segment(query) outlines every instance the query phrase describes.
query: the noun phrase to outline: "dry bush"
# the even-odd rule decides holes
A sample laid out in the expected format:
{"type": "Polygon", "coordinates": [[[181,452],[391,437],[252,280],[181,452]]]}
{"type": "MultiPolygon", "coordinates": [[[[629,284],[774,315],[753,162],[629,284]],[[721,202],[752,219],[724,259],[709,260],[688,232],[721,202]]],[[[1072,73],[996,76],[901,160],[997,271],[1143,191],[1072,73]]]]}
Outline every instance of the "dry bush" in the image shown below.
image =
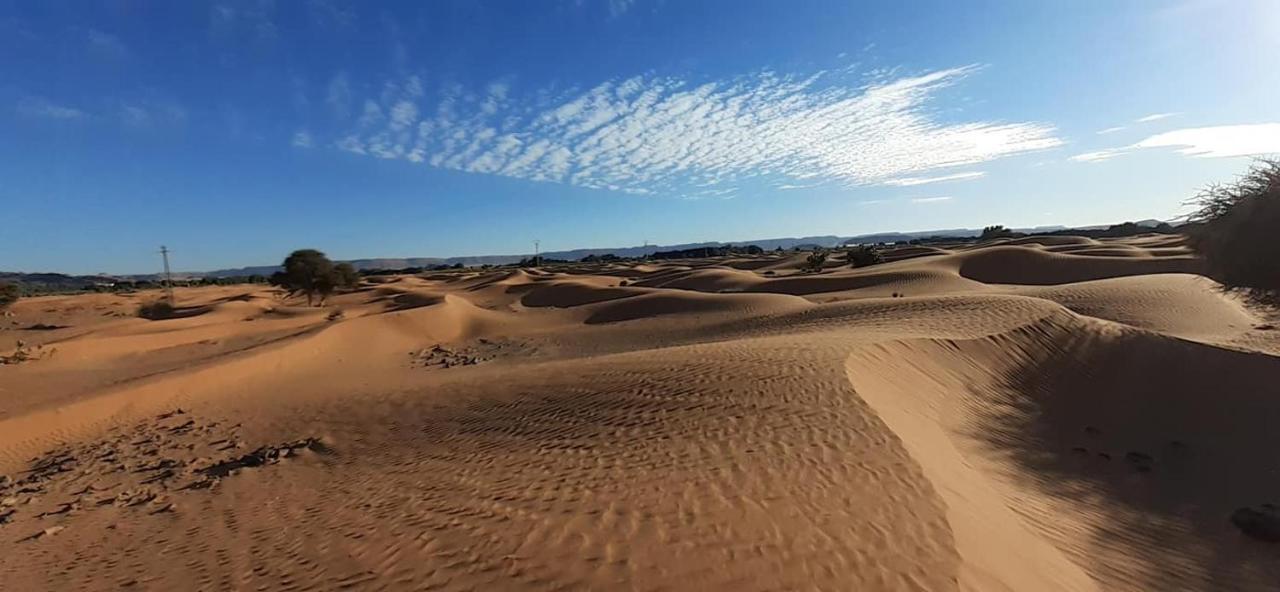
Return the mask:
{"type": "Polygon", "coordinates": [[[150,320],[161,320],[171,318],[175,311],[174,307],[167,301],[163,300],[159,300],[142,303],[136,312],[138,317],[150,320]]]}
{"type": "Polygon", "coordinates": [[[1207,274],[1230,290],[1239,292],[1255,300],[1273,305],[1280,304],[1280,160],[1264,159],[1255,162],[1248,172],[1233,183],[1210,185],[1191,201],[1199,209],[1189,216],[1191,245],[1205,260],[1207,274]]]}
{"type": "Polygon", "coordinates": [[[816,273],[822,271],[828,257],[828,253],[824,250],[818,250],[813,252],[807,257],[805,269],[808,271],[816,273]]]}
{"type": "Polygon", "coordinates": [[[852,267],[864,267],[879,264],[884,262],[884,258],[880,251],[872,246],[866,245],[862,245],[851,248],[847,253],[847,259],[852,267]]]}

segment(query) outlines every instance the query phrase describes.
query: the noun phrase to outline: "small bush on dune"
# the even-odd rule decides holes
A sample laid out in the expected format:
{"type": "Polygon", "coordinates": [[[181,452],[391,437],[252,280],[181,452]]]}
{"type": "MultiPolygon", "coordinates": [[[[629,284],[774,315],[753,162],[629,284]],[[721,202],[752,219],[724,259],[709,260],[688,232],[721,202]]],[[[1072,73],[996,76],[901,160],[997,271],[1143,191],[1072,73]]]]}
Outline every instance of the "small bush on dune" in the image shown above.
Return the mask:
{"type": "Polygon", "coordinates": [[[864,267],[879,264],[884,262],[884,258],[880,251],[872,246],[864,245],[854,247],[847,252],[847,259],[852,267],[864,267]]]}
{"type": "Polygon", "coordinates": [[[824,250],[818,250],[813,252],[807,257],[805,269],[811,272],[819,272],[823,269],[829,254],[824,250]]]}
{"type": "Polygon", "coordinates": [[[160,320],[172,317],[174,313],[174,308],[168,301],[161,300],[143,303],[139,307],[137,313],[139,317],[150,320],[160,320]]]}
{"type": "Polygon", "coordinates": [[[1227,289],[1240,292],[1257,301],[1280,306],[1280,160],[1264,159],[1256,162],[1245,175],[1233,183],[1209,186],[1191,202],[1200,208],[1188,217],[1192,225],[1189,233],[1192,246],[1204,259],[1208,275],[1224,285],[1227,289]]]}

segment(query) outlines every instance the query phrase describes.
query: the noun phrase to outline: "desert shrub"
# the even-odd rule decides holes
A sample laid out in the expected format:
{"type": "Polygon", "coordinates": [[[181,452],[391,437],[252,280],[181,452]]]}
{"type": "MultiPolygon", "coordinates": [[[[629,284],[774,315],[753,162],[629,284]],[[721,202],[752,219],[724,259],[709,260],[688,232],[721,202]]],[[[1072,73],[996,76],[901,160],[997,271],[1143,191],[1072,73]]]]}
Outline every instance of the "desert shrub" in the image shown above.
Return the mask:
{"type": "Polygon", "coordinates": [[[144,303],[140,305],[137,311],[137,316],[149,320],[160,320],[172,317],[174,313],[174,308],[168,301],[162,300],[157,300],[144,303]]]}
{"type": "Polygon", "coordinates": [[[992,225],[984,227],[980,236],[980,240],[988,240],[1000,238],[1006,238],[1014,236],[1014,233],[1002,225],[992,225]]]}
{"type": "Polygon", "coordinates": [[[5,282],[0,282],[0,312],[6,309],[19,299],[20,293],[17,285],[5,282]]]}
{"type": "Polygon", "coordinates": [[[1195,197],[1191,203],[1199,207],[1189,218],[1193,225],[1189,232],[1193,248],[1203,257],[1208,275],[1223,284],[1227,289],[1240,292],[1261,302],[1280,305],[1280,181],[1280,160],[1264,159],[1258,161],[1241,177],[1232,183],[1211,185],[1195,197]]]}
{"type": "Polygon", "coordinates": [[[884,258],[880,251],[874,247],[869,245],[861,245],[851,248],[847,253],[847,259],[852,267],[864,267],[879,264],[884,262],[884,258]]]}
{"type": "Polygon", "coordinates": [[[806,262],[805,269],[811,272],[818,272],[822,270],[828,257],[828,253],[824,250],[820,249],[814,251],[807,257],[806,262]]]}

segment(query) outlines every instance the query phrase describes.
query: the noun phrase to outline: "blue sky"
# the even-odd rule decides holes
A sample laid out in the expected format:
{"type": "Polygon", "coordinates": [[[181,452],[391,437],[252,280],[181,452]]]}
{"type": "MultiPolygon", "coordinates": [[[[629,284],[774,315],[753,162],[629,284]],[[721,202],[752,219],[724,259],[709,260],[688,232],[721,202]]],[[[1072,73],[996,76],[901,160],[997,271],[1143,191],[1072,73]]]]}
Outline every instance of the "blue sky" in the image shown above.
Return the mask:
{"type": "Polygon", "coordinates": [[[1280,152],[1280,68],[1280,4],[1271,0],[903,2],[572,0],[513,2],[345,2],[338,0],[215,2],[0,2],[0,270],[128,273],[154,270],[159,244],[170,246],[178,269],[197,270],[279,262],[293,248],[316,247],[338,258],[524,253],[540,238],[543,250],[957,227],[1106,223],[1179,214],[1183,200],[1207,182],[1229,180],[1247,166],[1251,154],[1280,152]]]}

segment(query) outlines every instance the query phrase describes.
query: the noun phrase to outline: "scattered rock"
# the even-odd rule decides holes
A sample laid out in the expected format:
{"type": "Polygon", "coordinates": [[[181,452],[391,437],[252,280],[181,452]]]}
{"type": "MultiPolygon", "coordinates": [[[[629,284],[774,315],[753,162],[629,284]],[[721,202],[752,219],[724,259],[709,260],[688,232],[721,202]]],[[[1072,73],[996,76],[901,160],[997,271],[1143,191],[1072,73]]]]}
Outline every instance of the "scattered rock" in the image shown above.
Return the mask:
{"type": "Polygon", "coordinates": [[[1230,521],[1246,535],[1252,538],[1268,542],[1280,542],[1280,514],[1274,505],[1264,504],[1258,509],[1243,507],[1235,510],[1230,517],[1230,521]]]}
{"type": "Polygon", "coordinates": [[[1150,455],[1136,451],[1131,451],[1126,453],[1125,460],[1134,466],[1135,469],[1140,472],[1147,472],[1151,471],[1151,466],[1154,460],[1150,455]]]}
{"type": "Polygon", "coordinates": [[[56,526],[51,526],[22,539],[19,542],[36,540],[45,537],[54,535],[60,532],[66,528],[65,526],[58,525],[56,526]]]}

